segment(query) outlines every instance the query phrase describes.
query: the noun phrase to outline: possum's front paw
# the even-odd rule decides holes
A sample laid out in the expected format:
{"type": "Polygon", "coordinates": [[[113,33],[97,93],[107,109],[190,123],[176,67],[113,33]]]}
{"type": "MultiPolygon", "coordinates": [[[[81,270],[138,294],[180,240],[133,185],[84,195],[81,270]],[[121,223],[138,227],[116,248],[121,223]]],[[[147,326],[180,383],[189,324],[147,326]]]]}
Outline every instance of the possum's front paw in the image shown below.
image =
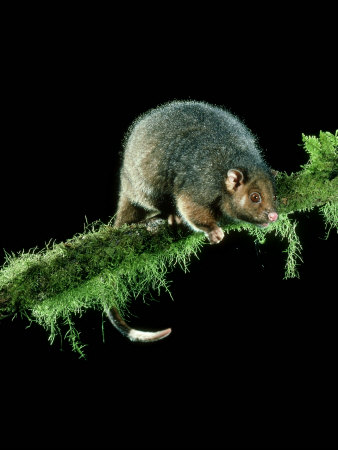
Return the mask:
{"type": "Polygon", "coordinates": [[[219,226],[208,233],[207,234],[209,240],[211,244],[218,244],[224,237],[224,233],[223,231],[219,226]]]}

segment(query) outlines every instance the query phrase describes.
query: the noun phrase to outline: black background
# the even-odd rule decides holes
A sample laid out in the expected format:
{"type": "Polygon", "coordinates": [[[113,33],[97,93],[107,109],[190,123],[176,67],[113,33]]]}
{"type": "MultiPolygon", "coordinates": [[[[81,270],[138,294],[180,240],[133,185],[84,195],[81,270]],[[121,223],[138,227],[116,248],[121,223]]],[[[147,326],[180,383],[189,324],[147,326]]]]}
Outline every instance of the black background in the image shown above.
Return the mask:
{"type": "MultiPolygon", "coordinates": [[[[271,236],[265,245],[257,246],[245,233],[233,233],[217,246],[206,245],[186,275],[178,269],[169,275],[174,303],[165,292],[157,303],[135,300],[133,325],[152,328],[173,327],[170,338],[148,346],[129,343],[104,320],[104,343],[102,335],[102,313],[89,312],[76,321],[86,348],[87,360],[82,360],[60,339],[50,346],[45,330],[20,318],[1,321],[1,434],[5,448],[334,448],[335,426],[335,252],[336,238],[333,232],[327,241],[325,227],[317,211],[294,215],[303,247],[304,264],[299,267],[300,279],[283,280],[286,244],[271,236]]],[[[196,99],[224,106],[239,116],[256,135],[270,165],[278,170],[295,171],[308,160],[300,145],[302,133],[317,135],[320,130],[333,132],[337,127],[335,11],[322,4],[295,11],[291,6],[249,7],[245,2],[234,9],[194,5],[188,12],[174,5],[149,8],[108,10],[89,7],[42,10],[22,9],[5,14],[2,97],[2,165],[1,249],[11,252],[42,246],[52,238],[59,242],[83,230],[85,219],[108,221],[116,210],[119,181],[119,154],[124,133],[138,114],[172,99],[196,99]]]]}

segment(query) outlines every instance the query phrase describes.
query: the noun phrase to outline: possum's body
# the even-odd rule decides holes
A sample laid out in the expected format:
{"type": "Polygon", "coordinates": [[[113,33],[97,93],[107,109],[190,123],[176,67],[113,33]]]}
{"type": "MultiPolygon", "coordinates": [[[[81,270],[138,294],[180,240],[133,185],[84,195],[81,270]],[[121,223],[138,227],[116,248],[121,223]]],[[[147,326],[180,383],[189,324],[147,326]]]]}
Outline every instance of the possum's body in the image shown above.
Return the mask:
{"type": "Polygon", "coordinates": [[[132,125],[125,141],[124,157],[121,172],[121,185],[119,202],[115,223],[117,227],[127,223],[138,222],[154,215],[166,216],[169,223],[183,222],[195,230],[204,232],[212,244],[220,242],[225,235],[218,224],[231,221],[246,221],[263,227],[278,219],[276,209],[274,179],[271,171],[264,161],[253,135],[235,116],[223,109],[202,102],[186,101],[175,101],[159,107],[145,114],[132,125]]]}

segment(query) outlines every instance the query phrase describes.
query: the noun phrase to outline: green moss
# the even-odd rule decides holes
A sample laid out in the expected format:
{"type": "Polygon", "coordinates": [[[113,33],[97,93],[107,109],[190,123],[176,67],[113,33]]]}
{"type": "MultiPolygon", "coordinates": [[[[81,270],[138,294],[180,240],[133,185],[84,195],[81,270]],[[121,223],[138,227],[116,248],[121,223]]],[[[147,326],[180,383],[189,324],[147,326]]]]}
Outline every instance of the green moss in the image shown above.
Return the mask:
{"type": "Polygon", "coordinates": [[[330,233],[331,229],[336,228],[334,229],[338,230],[338,204],[334,202],[329,202],[323,205],[320,209],[320,211],[324,217],[325,222],[327,229],[328,227],[327,235],[330,233]]]}
{"type": "Polygon", "coordinates": [[[49,330],[51,343],[60,331],[60,323],[68,327],[65,337],[69,340],[76,351],[83,355],[78,333],[72,320],[72,315],[80,315],[87,309],[104,309],[115,306],[123,313],[132,299],[140,295],[145,296],[150,289],[156,289],[159,293],[162,289],[169,290],[166,274],[177,264],[186,271],[190,257],[198,252],[203,240],[203,235],[178,236],[174,238],[164,226],[159,234],[152,235],[142,226],[134,225],[131,233],[129,226],[117,230],[108,225],[97,223],[86,229],[84,234],[78,235],[64,243],[57,244],[40,251],[35,250],[18,255],[7,255],[6,262],[0,273],[0,290],[2,298],[10,299],[6,304],[7,312],[20,311],[49,330]]]}
{"type": "Polygon", "coordinates": [[[319,137],[302,135],[303,142],[305,151],[308,153],[310,158],[307,164],[302,167],[306,173],[309,173],[316,176],[320,175],[321,178],[330,178],[333,172],[336,176],[338,171],[337,162],[338,140],[338,129],[334,134],[327,132],[320,132],[319,137]]]}
{"type": "Polygon", "coordinates": [[[338,134],[336,130],[335,135],[328,132],[320,132],[319,137],[309,136],[303,135],[303,145],[305,150],[310,156],[309,161],[303,166],[301,171],[289,175],[285,173],[279,173],[276,180],[278,196],[280,200],[280,211],[283,212],[303,211],[312,209],[316,206],[320,206],[328,202],[335,204],[338,202],[338,157],[337,153],[338,145],[338,134]]]}
{"type": "Polygon", "coordinates": [[[285,266],[285,274],[284,279],[299,277],[297,266],[302,262],[301,253],[302,247],[296,231],[297,222],[292,220],[285,214],[280,214],[278,221],[271,224],[266,228],[259,228],[250,224],[242,224],[236,229],[241,230],[246,230],[260,245],[265,244],[267,234],[269,233],[273,234],[282,239],[287,241],[288,246],[285,252],[287,255],[285,266]]]}

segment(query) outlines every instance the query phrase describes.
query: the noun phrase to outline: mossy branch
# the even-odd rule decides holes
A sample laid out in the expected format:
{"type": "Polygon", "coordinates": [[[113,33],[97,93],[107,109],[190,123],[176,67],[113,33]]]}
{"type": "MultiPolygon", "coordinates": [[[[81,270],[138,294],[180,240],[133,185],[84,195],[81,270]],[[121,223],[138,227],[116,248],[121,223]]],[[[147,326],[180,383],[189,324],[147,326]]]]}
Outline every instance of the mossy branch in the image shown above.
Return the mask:
{"type": "MultiPolygon", "coordinates": [[[[86,227],[84,232],[64,242],[50,244],[40,251],[34,250],[16,255],[6,254],[6,261],[0,272],[0,316],[21,313],[42,325],[49,330],[51,342],[64,324],[69,328],[66,334],[74,349],[83,355],[83,349],[72,319],[74,315],[81,315],[86,309],[103,309],[115,306],[123,313],[129,301],[139,295],[146,295],[150,289],[169,289],[165,274],[177,264],[185,270],[192,255],[196,255],[206,241],[203,234],[181,230],[173,233],[163,221],[156,220],[148,223],[138,224],[114,229],[111,224],[96,223],[86,227]]],[[[304,147],[309,155],[309,161],[295,174],[278,173],[276,177],[280,219],[264,230],[245,223],[224,226],[226,232],[233,230],[246,230],[258,240],[263,243],[267,232],[274,232],[289,242],[286,270],[286,277],[298,276],[296,267],[300,260],[301,245],[295,229],[296,225],[289,217],[292,212],[308,210],[319,206],[329,228],[338,228],[338,176],[337,153],[338,133],[320,132],[319,137],[303,136],[304,147]]]]}

